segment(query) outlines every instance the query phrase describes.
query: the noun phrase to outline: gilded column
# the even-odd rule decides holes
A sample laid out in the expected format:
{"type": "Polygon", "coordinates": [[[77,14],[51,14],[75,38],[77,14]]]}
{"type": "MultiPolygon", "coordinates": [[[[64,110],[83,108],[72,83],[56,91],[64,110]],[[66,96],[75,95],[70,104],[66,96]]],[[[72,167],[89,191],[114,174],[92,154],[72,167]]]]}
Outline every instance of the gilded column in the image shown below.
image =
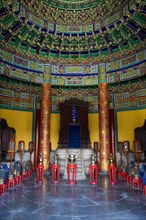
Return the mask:
{"type": "Polygon", "coordinates": [[[109,126],[109,115],[108,96],[108,85],[106,81],[106,68],[105,64],[100,64],[99,67],[99,83],[98,87],[99,99],[99,136],[100,154],[100,170],[104,172],[108,172],[109,159],[110,149],[110,145],[109,126]]]}
{"type": "Polygon", "coordinates": [[[44,81],[42,85],[41,105],[41,112],[40,129],[40,143],[39,152],[42,152],[43,156],[43,160],[44,168],[46,171],[49,167],[50,159],[50,103],[51,91],[50,74],[50,66],[46,66],[45,69],[44,77],[44,81]]]}

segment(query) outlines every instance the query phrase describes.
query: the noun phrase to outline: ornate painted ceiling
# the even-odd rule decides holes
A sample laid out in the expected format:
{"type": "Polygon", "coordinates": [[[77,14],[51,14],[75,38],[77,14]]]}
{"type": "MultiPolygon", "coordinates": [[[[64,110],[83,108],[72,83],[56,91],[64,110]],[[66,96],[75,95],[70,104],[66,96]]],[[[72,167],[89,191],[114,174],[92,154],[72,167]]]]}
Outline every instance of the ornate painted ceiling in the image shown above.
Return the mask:
{"type": "Polygon", "coordinates": [[[143,107],[146,106],[146,68],[145,64],[146,58],[146,7],[145,0],[64,0],[0,0],[0,58],[1,62],[0,75],[0,103],[4,106],[9,106],[17,108],[33,109],[36,104],[40,105],[41,84],[46,80],[51,79],[52,90],[51,107],[51,111],[58,111],[58,103],[67,99],[78,96],[81,99],[90,103],[89,111],[94,112],[98,112],[98,74],[100,63],[104,63],[106,72],[107,83],[109,84],[109,99],[115,108],[119,110],[129,108],[143,107]]]}
{"type": "Polygon", "coordinates": [[[146,10],[145,1],[141,0],[134,0],[130,1],[124,0],[73,0],[25,0],[21,1],[17,0],[0,0],[0,13],[1,19],[0,26],[1,32],[0,37],[1,43],[1,47],[26,57],[36,59],[45,62],[54,62],[54,60],[59,63],[80,63],[107,62],[115,59],[119,59],[125,56],[125,54],[133,54],[136,52],[145,48],[146,32],[146,10]]]}

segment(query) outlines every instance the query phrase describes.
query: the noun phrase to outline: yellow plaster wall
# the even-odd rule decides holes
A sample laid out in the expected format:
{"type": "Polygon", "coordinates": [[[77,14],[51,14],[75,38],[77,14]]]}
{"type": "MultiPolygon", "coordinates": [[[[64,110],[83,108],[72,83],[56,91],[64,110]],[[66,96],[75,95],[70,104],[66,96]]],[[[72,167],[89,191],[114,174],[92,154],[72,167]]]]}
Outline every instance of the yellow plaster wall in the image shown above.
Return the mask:
{"type": "Polygon", "coordinates": [[[118,141],[130,140],[130,149],[133,150],[134,131],[135,128],[143,126],[144,121],[146,118],[146,109],[142,109],[144,110],[135,110],[129,111],[117,112],[117,116],[118,132],[118,141]]]}
{"type": "MultiPolygon", "coordinates": [[[[24,140],[26,145],[26,151],[28,148],[28,142],[32,140],[32,120],[33,114],[32,112],[20,111],[12,110],[0,109],[0,116],[1,118],[5,118],[7,120],[8,126],[13,127],[16,129],[16,149],[18,149],[18,141],[20,140],[24,140]]],[[[144,110],[135,110],[129,111],[117,112],[118,137],[118,141],[130,140],[130,145],[131,151],[133,148],[134,132],[134,128],[139,127],[137,126],[142,126],[144,121],[146,118],[146,109],[142,109],[144,110]]],[[[60,120],[60,114],[57,114],[51,113],[50,131],[50,140],[52,144],[52,150],[56,150],[58,145],[59,136],[60,120]]],[[[91,144],[92,148],[95,141],[99,142],[99,114],[91,113],[88,116],[89,128],[91,144]]]]}
{"type": "Polygon", "coordinates": [[[59,135],[60,123],[60,114],[57,114],[51,113],[50,129],[50,139],[52,146],[52,150],[56,150],[58,146],[59,135]]]}
{"type": "MultiPolygon", "coordinates": [[[[13,127],[16,129],[16,151],[18,148],[18,144],[19,140],[24,140],[25,142],[25,149],[28,150],[28,144],[32,139],[32,120],[33,114],[32,112],[20,111],[14,110],[0,109],[0,118],[3,118],[7,120],[8,126],[13,127]]],[[[57,148],[58,144],[59,136],[60,118],[60,114],[53,114],[52,112],[51,117],[50,127],[51,129],[50,136],[50,140],[52,144],[52,150],[54,150],[57,148]]]]}
{"type": "Polygon", "coordinates": [[[32,141],[32,120],[33,114],[32,112],[20,111],[14,110],[0,109],[0,118],[3,118],[7,120],[8,127],[9,126],[15,128],[16,132],[16,151],[18,148],[18,143],[20,140],[24,140],[25,142],[25,149],[28,150],[28,145],[29,141],[32,141]]]}
{"type": "Polygon", "coordinates": [[[89,114],[88,115],[88,123],[90,135],[90,139],[92,148],[94,147],[94,142],[99,142],[99,115],[98,113],[94,114],[96,113],[91,113],[89,114]]]}

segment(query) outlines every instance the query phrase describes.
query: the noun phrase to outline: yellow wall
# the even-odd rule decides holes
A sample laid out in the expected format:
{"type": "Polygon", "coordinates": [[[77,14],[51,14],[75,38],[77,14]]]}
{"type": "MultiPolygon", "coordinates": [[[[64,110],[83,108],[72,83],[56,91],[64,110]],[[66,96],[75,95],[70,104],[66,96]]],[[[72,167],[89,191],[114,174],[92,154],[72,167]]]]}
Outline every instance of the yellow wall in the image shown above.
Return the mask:
{"type": "Polygon", "coordinates": [[[0,118],[3,118],[7,120],[8,127],[9,126],[15,128],[16,132],[16,151],[18,148],[18,141],[23,140],[25,141],[25,149],[28,150],[28,145],[29,141],[32,141],[32,120],[33,114],[32,112],[20,111],[12,110],[0,109],[0,118]]]}
{"type": "MultiPolygon", "coordinates": [[[[23,140],[25,141],[25,145],[26,151],[28,148],[28,142],[32,140],[32,120],[33,114],[32,112],[20,111],[12,110],[0,109],[0,118],[4,118],[7,120],[8,126],[13,127],[16,129],[16,149],[18,149],[18,142],[19,140],[23,140]]],[[[130,146],[131,150],[133,149],[134,131],[135,128],[139,126],[141,127],[143,125],[144,121],[146,118],[146,109],[144,110],[135,110],[129,111],[117,112],[118,136],[118,141],[130,140],[130,146]]],[[[56,150],[58,146],[59,135],[60,123],[60,114],[57,114],[51,113],[50,131],[50,140],[52,144],[52,150],[56,150]]],[[[99,114],[91,113],[89,115],[88,113],[89,127],[91,145],[93,148],[93,145],[95,141],[99,142],[99,114]]]]}
{"type": "Polygon", "coordinates": [[[52,146],[52,150],[56,150],[58,146],[59,137],[60,121],[60,114],[55,114],[51,113],[51,117],[50,128],[51,133],[50,131],[50,139],[52,146]]]}
{"type": "Polygon", "coordinates": [[[99,142],[99,114],[91,113],[89,114],[88,115],[88,120],[89,126],[90,138],[92,149],[94,146],[94,142],[99,142]]]}
{"type": "MultiPolygon", "coordinates": [[[[7,120],[8,126],[13,127],[16,129],[16,149],[18,149],[18,144],[19,140],[24,140],[25,142],[25,149],[28,150],[28,144],[32,139],[32,121],[33,113],[31,112],[21,111],[2,109],[0,109],[0,118],[3,118],[7,120]]],[[[50,124],[51,131],[50,136],[50,140],[52,144],[52,150],[54,150],[57,148],[58,144],[59,136],[60,118],[60,114],[53,114],[52,112],[51,117],[51,126],[50,124]]]]}
{"type": "Polygon", "coordinates": [[[135,110],[129,111],[117,112],[117,116],[118,130],[118,141],[130,140],[130,149],[133,150],[134,131],[135,128],[143,126],[144,121],[146,118],[146,109],[142,109],[144,110],[135,110]]]}

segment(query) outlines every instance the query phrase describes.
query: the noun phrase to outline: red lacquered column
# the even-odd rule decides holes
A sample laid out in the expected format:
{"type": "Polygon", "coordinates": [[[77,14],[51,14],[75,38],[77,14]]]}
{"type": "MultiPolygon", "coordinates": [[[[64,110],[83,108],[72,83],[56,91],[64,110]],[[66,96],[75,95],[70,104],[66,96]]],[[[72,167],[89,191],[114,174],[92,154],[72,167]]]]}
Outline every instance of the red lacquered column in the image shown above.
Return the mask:
{"type": "Polygon", "coordinates": [[[36,109],[35,116],[35,144],[34,159],[34,167],[35,169],[38,163],[38,161],[39,155],[38,157],[39,153],[39,149],[40,135],[40,123],[41,111],[40,109],[36,109]]]}
{"type": "Polygon", "coordinates": [[[116,154],[115,139],[115,122],[114,113],[114,109],[112,108],[110,109],[109,110],[109,126],[110,140],[110,152],[113,156],[114,158],[114,162],[116,166],[116,154]]]}

